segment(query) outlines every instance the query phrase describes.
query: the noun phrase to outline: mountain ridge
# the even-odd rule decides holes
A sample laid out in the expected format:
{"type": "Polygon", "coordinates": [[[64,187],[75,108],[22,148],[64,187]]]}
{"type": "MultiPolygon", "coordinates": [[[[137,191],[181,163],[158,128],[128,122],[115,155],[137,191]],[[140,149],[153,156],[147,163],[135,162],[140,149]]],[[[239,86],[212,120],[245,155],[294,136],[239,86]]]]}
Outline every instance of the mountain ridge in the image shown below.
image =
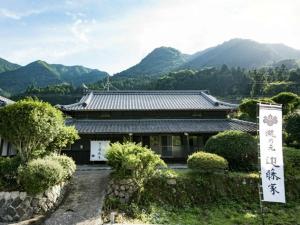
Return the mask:
{"type": "Polygon", "coordinates": [[[13,70],[0,73],[0,88],[4,91],[14,94],[20,93],[25,91],[28,87],[32,85],[40,87],[45,87],[49,85],[56,85],[64,83],[68,83],[73,85],[78,86],[84,83],[88,84],[93,83],[104,78],[109,75],[107,72],[102,71],[88,68],[81,66],[65,66],[61,64],[49,64],[46,62],[41,60],[37,60],[26,65],[13,70]]]}

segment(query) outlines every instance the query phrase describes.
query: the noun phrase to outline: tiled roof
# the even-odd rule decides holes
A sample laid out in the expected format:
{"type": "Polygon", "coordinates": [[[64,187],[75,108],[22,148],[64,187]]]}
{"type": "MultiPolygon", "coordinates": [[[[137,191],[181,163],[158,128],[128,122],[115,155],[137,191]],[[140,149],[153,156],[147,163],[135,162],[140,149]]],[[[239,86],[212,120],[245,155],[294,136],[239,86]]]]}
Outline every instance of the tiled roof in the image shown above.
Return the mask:
{"type": "Polygon", "coordinates": [[[0,107],[10,104],[14,103],[15,102],[2,96],[0,96],[0,107]]]}
{"type": "Polygon", "coordinates": [[[67,121],[67,125],[74,125],[80,134],[109,134],[140,133],[185,133],[183,132],[192,133],[213,133],[228,130],[238,130],[253,133],[257,131],[257,124],[240,120],[230,119],[146,119],[124,120],[104,120],[70,119],[67,121]]]}
{"type": "Polygon", "coordinates": [[[88,93],[77,103],[69,105],[57,105],[64,111],[99,111],[142,110],[229,110],[236,109],[238,105],[223,102],[218,100],[212,96],[206,91],[111,91],[93,92],[94,91],[88,93]]]}

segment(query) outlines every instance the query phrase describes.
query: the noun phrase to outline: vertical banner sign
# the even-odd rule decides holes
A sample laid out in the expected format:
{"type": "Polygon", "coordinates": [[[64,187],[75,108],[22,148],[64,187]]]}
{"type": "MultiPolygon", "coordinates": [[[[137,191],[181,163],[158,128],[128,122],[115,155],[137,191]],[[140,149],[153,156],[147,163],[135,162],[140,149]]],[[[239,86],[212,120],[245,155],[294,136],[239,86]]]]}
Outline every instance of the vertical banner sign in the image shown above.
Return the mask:
{"type": "Polygon", "coordinates": [[[262,200],[268,202],[278,202],[285,203],[284,171],[283,163],[282,142],[282,107],[277,105],[273,105],[259,104],[259,128],[260,150],[261,171],[263,198],[262,200]]]}

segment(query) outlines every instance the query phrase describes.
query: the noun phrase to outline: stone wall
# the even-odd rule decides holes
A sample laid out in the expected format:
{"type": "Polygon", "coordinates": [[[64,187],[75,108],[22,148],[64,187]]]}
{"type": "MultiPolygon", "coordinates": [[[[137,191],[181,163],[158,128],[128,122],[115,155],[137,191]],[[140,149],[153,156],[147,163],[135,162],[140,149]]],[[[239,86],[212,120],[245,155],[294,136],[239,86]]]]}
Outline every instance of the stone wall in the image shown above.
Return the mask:
{"type": "Polygon", "coordinates": [[[125,203],[129,202],[132,196],[136,191],[137,190],[136,186],[131,179],[123,179],[121,180],[113,179],[109,182],[107,190],[107,196],[110,197],[116,198],[120,200],[120,202],[125,203]]]}
{"type": "Polygon", "coordinates": [[[44,193],[32,196],[24,192],[15,191],[11,192],[0,192],[0,221],[3,222],[22,221],[31,218],[37,214],[42,214],[52,209],[59,204],[63,198],[66,188],[66,183],[61,183],[50,188],[46,191],[44,193]]]}

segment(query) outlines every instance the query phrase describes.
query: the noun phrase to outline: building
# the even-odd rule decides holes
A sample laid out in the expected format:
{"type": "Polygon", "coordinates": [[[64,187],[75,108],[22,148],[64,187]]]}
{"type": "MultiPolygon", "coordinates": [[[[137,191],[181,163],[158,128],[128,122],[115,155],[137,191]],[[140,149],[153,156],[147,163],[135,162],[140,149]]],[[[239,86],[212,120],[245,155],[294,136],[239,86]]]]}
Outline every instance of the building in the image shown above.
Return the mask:
{"type": "Polygon", "coordinates": [[[74,125],[77,129],[81,138],[72,145],[65,153],[71,156],[79,163],[88,163],[91,161],[98,161],[105,160],[105,152],[111,142],[127,140],[137,142],[149,147],[163,158],[172,160],[179,159],[184,159],[193,152],[202,148],[209,137],[219,132],[226,130],[239,130],[251,133],[256,133],[256,124],[249,122],[234,119],[230,119],[229,115],[237,110],[237,105],[224,102],[218,100],[209,94],[208,91],[109,91],[107,92],[91,91],[86,93],[79,102],[69,105],[57,105],[61,110],[70,117],[67,121],[67,125],[74,125]]]}
{"type": "MultiPolygon", "coordinates": [[[[16,153],[16,152],[12,145],[6,140],[0,137],[0,156],[8,156],[15,155],[16,153]]],[[[4,97],[0,96],[0,108],[5,106],[9,104],[13,104],[15,102],[11,100],[4,97]]]]}

